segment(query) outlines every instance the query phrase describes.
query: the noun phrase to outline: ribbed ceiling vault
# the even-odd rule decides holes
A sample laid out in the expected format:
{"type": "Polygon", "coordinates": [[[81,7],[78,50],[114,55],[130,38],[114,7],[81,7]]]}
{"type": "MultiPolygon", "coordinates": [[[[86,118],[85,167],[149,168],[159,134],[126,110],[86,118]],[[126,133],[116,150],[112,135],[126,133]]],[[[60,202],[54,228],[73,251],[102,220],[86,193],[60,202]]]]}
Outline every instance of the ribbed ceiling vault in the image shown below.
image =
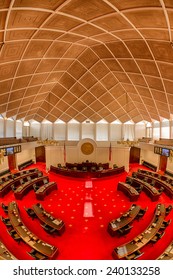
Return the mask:
{"type": "Polygon", "coordinates": [[[82,122],[89,119],[95,123],[103,119],[110,123],[118,119],[122,122],[131,120],[135,122],[168,119],[172,118],[173,108],[173,0],[65,0],[0,0],[0,114],[17,119],[29,120],[33,119],[40,122],[46,119],[53,122],[58,119],[67,122],[73,119],[82,122]]]}

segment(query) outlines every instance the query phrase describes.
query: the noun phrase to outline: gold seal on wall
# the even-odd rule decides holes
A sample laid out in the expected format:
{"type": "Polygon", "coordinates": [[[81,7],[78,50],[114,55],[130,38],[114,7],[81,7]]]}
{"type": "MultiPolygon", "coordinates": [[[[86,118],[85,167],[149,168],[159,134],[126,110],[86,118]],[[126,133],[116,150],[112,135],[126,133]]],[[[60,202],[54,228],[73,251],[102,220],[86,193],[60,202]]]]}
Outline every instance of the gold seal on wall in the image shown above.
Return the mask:
{"type": "Polygon", "coordinates": [[[89,142],[85,142],[87,143],[82,144],[81,149],[82,153],[86,155],[90,155],[94,150],[94,146],[89,142]]]}

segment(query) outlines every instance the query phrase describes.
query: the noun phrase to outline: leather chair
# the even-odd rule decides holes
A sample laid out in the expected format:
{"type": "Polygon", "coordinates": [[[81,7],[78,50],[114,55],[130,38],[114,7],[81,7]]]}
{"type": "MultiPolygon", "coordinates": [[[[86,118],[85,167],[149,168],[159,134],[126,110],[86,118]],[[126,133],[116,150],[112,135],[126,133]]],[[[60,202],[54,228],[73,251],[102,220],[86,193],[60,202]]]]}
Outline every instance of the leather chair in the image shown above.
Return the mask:
{"type": "Polygon", "coordinates": [[[138,220],[142,218],[148,209],[148,207],[144,208],[146,209],[140,209],[139,213],[137,214],[136,219],[138,219],[138,220]]]}
{"type": "Polygon", "coordinates": [[[131,254],[126,256],[127,261],[128,260],[132,260],[136,259],[143,254],[138,250],[136,251],[135,252],[131,254]]]}
{"type": "Polygon", "coordinates": [[[36,218],[36,215],[33,209],[29,208],[25,208],[25,209],[27,213],[32,219],[36,218]]]}
{"type": "Polygon", "coordinates": [[[172,205],[169,205],[166,209],[166,215],[168,215],[172,209],[173,207],[172,205]]]}
{"type": "Polygon", "coordinates": [[[13,239],[19,243],[20,243],[20,242],[22,239],[14,229],[13,229],[9,231],[9,233],[13,239]]]}
{"type": "Polygon", "coordinates": [[[12,225],[9,218],[5,218],[1,217],[2,222],[8,227],[12,227],[12,225]]]}
{"type": "Polygon", "coordinates": [[[128,234],[133,227],[134,226],[132,226],[128,224],[128,225],[125,226],[118,230],[117,233],[121,236],[128,234]]]}
{"type": "Polygon", "coordinates": [[[5,213],[8,213],[8,206],[4,205],[6,204],[1,203],[1,206],[5,213]]]}
{"type": "Polygon", "coordinates": [[[50,234],[55,233],[58,231],[54,228],[53,228],[50,226],[46,224],[42,224],[44,225],[41,225],[46,232],[50,234]]]}
{"type": "Polygon", "coordinates": [[[34,249],[32,249],[29,253],[34,259],[39,260],[43,260],[47,259],[47,257],[34,249]]]}

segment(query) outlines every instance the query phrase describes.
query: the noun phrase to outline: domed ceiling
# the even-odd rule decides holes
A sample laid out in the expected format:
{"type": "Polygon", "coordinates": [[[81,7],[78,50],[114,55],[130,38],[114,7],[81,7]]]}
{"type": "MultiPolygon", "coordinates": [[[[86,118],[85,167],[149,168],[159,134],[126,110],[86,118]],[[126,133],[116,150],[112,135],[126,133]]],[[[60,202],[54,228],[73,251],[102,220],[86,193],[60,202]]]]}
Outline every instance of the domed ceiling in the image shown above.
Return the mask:
{"type": "Polygon", "coordinates": [[[134,122],[168,119],[172,118],[173,108],[173,0],[65,0],[0,0],[0,114],[17,119],[29,120],[33,119],[40,122],[45,119],[54,122],[58,119],[67,122],[73,119],[82,122],[88,119],[96,123],[103,119],[110,123],[118,119],[123,123],[130,120],[134,122]]]}

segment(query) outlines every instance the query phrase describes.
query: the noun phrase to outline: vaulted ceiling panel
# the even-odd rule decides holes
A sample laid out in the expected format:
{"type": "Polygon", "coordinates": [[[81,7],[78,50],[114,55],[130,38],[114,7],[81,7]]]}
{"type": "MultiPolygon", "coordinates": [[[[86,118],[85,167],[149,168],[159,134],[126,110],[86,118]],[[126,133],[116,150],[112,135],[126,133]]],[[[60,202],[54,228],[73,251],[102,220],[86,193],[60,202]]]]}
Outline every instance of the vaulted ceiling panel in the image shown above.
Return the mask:
{"type": "Polygon", "coordinates": [[[171,0],[160,1],[156,0],[94,0],[90,1],[78,0],[65,1],[61,0],[30,0],[2,0],[0,4],[0,114],[6,113],[6,116],[27,120],[34,119],[40,122],[46,119],[52,122],[59,118],[63,121],[67,122],[74,118],[80,122],[90,119],[94,122],[104,119],[109,122],[118,119],[123,122],[130,120],[137,122],[142,120],[149,121],[172,117],[173,111],[173,49],[172,45],[173,31],[173,5],[171,0]]]}

